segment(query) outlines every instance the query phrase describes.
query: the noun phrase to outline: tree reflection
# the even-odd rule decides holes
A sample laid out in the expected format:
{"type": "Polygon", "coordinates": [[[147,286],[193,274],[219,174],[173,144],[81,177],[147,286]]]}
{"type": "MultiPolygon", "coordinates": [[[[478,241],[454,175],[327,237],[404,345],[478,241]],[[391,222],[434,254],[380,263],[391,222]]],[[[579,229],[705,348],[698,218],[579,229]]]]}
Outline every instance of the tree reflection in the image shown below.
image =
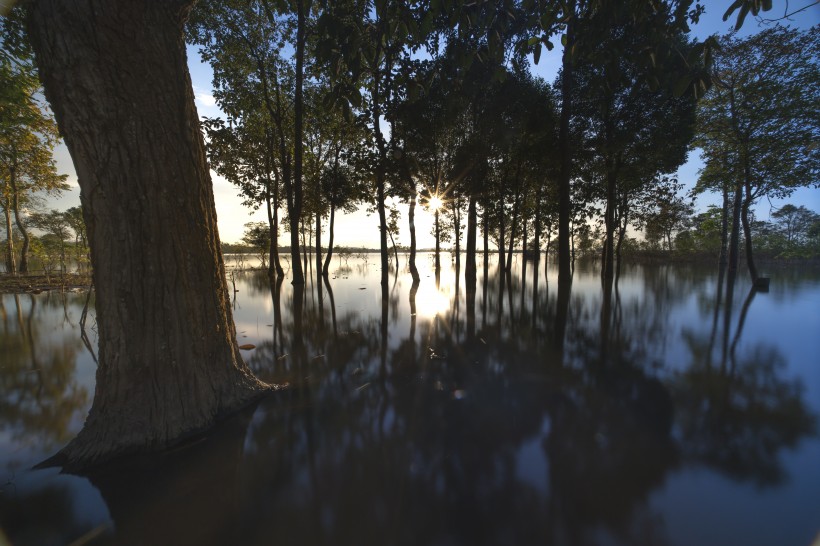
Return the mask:
{"type": "MultiPolygon", "coordinates": [[[[718,320],[713,320],[709,334],[700,334],[691,329],[684,329],[683,338],[690,354],[691,364],[676,380],[674,388],[683,440],[682,445],[688,457],[704,462],[736,480],[750,480],[759,485],[773,486],[787,478],[779,456],[783,449],[795,446],[798,440],[815,432],[816,420],[805,405],[801,380],[784,378],[786,360],[777,348],[760,343],[748,345],[738,353],[737,349],[755,292],[753,287],[744,300],[734,335],[731,335],[733,298],[731,281],[727,290],[719,366],[714,366],[714,341],[717,336],[718,320]]],[[[721,300],[720,284],[716,299],[721,300]]]]}
{"type": "MultiPolygon", "coordinates": [[[[641,282],[641,289],[590,290],[581,262],[573,280],[563,279],[554,291],[523,279],[489,267],[477,295],[477,280],[454,292],[450,307],[428,316],[418,315],[420,284],[395,283],[388,296],[365,313],[360,305],[336,307],[358,289],[324,279],[324,302],[281,281],[245,276],[247,294],[256,291],[273,305],[272,331],[247,357],[253,372],[271,383],[290,384],[247,412],[225,422],[221,428],[168,454],[123,461],[90,477],[105,497],[115,524],[108,542],[136,543],[347,544],[531,544],[666,543],[663,517],[649,499],[673,473],[704,465],[734,479],[774,486],[787,476],[781,454],[815,429],[799,380],[787,378],[785,357],[773,345],[743,342],[743,325],[751,321],[757,301],[748,296],[737,314],[733,302],[708,275],[659,267],[624,270],[619,281],[641,282]],[[664,283],[674,283],[695,295],[704,325],[683,330],[684,366],[673,365],[667,348],[680,337],[671,316],[689,301],[682,290],[667,290],[664,283]]],[[[30,355],[27,338],[7,335],[0,343],[19,344],[17,351],[30,355]]],[[[15,314],[7,299],[5,329],[20,330],[15,314]]]]}
{"type": "Polygon", "coordinates": [[[14,441],[38,447],[43,451],[54,448],[69,440],[76,431],[71,428],[72,421],[88,408],[89,400],[87,388],[79,384],[75,378],[77,357],[81,347],[80,337],[68,339],[38,330],[43,324],[35,318],[40,312],[38,303],[44,296],[2,296],[5,305],[13,306],[16,320],[4,320],[0,328],[0,353],[4,356],[0,367],[0,426],[9,432],[14,441]]]}

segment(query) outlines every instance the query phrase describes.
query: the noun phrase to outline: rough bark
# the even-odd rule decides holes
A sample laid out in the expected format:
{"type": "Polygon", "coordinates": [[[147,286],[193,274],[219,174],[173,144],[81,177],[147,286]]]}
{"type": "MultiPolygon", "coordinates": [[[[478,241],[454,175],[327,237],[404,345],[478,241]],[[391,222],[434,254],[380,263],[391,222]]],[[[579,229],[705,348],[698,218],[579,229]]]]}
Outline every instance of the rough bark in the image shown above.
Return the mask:
{"type": "Polygon", "coordinates": [[[68,0],[36,0],[28,4],[30,33],[44,87],[76,168],[93,264],[99,338],[99,360],[93,404],[83,429],[61,452],[58,460],[71,470],[127,452],[160,449],[212,425],[218,417],[246,405],[265,388],[243,363],[237,346],[218,235],[213,193],[187,65],[183,25],[193,2],[117,0],[102,3],[68,0]]]}

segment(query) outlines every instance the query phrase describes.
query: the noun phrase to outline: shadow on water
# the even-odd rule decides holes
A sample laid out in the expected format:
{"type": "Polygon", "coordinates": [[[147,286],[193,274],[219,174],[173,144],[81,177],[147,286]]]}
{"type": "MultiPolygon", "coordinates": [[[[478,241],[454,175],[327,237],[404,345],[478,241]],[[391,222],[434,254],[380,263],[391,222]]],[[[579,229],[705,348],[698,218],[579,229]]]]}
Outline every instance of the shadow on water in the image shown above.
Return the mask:
{"type": "MultiPolygon", "coordinates": [[[[414,283],[397,276],[387,291],[378,286],[378,273],[366,269],[323,282],[323,297],[311,297],[309,289],[248,272],[238,277],[237,327],[257,345],[245,358],[261,379],[291,385],[214,428],[207,436],[166,454],[131,458],[96,470],[88,479],[99,492],[108,514],[86,517],[76,495],[45,478],[2,489],[0,523],[14,543],[36,543],[35,525],[54,530],[64,543],[90,533],[96,543],[131,544],[654,544],[687,542],[669,523],[677,507],[652,501],[674,476],[705,468],[715,473],[705,488],[737,484],[738,498],[751,494],[741,484],[755,484],[763,500],[799,471],[805,479],[820,480],[819,470],[790,466],[784,450],[816,445],[816,405],[809,406],[799,366],[785,357],[785,347],[760,334],[752,292],[738,308],[733,289],[706,272],[670,267],[626,268],[612,290],[602,290],[593,267],[579,264],[570,282],[557,282],[552,271],[539,288],[539,266],[522,261],[521,268],[533,267],[531,281],[523,270],[511,275],[493,268],[462,285],[443,281],[458,268],[414,283]],[[24,517],[39,503],[52,508],[49,518],[24,517]]],[[[55,360],[34,354],[29,338],[38,327],[37,307],[3,297],[1,345],[10,358],[0,370],[3,385],[1,422],[15,445],[33,435],[39,445],[31,457],[76,431],[38,432],[38,420],[17,415],[13,401],[46,398],[52,404],[71,401],[71,366],[82,347],[77,336],[61,391],[45,396],[31,363],[55,360]]],[[[726,522],[741,543],[757,543],[746,516],[726,522]]],[[[807,544],[817,531],[810,520],[783,534],[807,544]]]]}

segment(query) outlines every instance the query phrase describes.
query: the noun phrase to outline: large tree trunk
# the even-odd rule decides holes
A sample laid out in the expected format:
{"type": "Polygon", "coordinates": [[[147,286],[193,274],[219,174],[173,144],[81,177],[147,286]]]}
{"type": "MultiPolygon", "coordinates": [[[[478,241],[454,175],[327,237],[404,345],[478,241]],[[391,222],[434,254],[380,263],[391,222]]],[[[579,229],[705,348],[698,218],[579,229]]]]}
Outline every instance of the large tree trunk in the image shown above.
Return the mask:
{"type": "Polygon", "coordinates": [[[244,406],[265,388],[245,366],[237,346],[217,228],[213,193],[187,65],[183,25],[193,1],[111,0],[100,4],[70,0],[36,0],[29,3],[29,27],[44,87],[76,168],[92,257],[99,336],[99,359],[94,400],[83,430],[61,452],[58,460],[71,470],[127,452],[158,449],[212,425],[217,417],[244,406]]]}

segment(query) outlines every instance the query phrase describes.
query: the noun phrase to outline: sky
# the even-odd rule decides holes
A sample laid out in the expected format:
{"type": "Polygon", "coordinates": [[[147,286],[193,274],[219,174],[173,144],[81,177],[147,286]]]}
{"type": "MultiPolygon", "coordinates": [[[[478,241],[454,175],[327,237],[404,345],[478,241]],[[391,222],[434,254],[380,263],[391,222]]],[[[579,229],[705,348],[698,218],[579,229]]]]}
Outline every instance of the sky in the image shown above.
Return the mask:
{"type": "MultiPolygon", "coordinates": [[[[237,242],[241,240],[247,222],[267,221],[266,214],[263,210],[252,211],[243,205],[235,187],[212,171],[213,184],[220,237],[223,242],[237,242]]],[[[361,246],[378,249],[378,214],[367,214],[363,208],[352,214],[336,214],[335,242],[337,246],[361,246]]],[[[212,95],[212,72],[208,64],[202,62],[196,48],[188,46],[188,63],[199,116],[216,117],[222,115],[212,95]]],[[[692,34],[699,39],[728,32],[732,27],[735,17],[724,23],[721,17],[733,0],[711,0],[706,3],[706,11],[700,22],[692,27],[692,34]]],[[[48,206],[60,210],[79,205],[79,190],[74,169],[66,147],[61,144],[55,152],[59,172],[69,175],[70,190],[49,201],[48,206]]],[[[756,211],[759,220],[769,220],[769,214],[787,202],[803,206],[820,213],[820,189],[801,188],[786,200],[761,200],[756,211]]],[[[533,67],[533,72],[549,82],[554,81],[561,64],[560,43],[552,52],[544,51],[538,65],[533,67]]],[[[416,227],[419,248],[430,248],[435,244],[432,234],[433,220],[431,213],[417,206],[416,227]]],[[[698,151],[693,149],[687,162],[678,170],[678,178],[688,188],[694,187],[702,163],[698,151]]],[[[815,2],[810,8],[793,17],[788,23],[799,28],[807,28],[820,23],[820,4],[815,2]]],[[[784,7],[788,5],[793,10],[812,3],[812,0],[785,2],[781,0],[775,2],[775,8],[764,15],[770,18],[782,17],[784,7]]],[[[402,216],[397,244],[408,245],[410,240],[406,217],[407,206],[397,202],[402,216]]],[[[740,37],[755,33],[765,26],[749,15],[739,33],[740,37]]],[[[711,204],[719,205],[719,195],[705,195],[698,198],[696,208],[701,211],[711,204]]],[[[325,232],[323,240],[328,240],[325,232]]]]}

